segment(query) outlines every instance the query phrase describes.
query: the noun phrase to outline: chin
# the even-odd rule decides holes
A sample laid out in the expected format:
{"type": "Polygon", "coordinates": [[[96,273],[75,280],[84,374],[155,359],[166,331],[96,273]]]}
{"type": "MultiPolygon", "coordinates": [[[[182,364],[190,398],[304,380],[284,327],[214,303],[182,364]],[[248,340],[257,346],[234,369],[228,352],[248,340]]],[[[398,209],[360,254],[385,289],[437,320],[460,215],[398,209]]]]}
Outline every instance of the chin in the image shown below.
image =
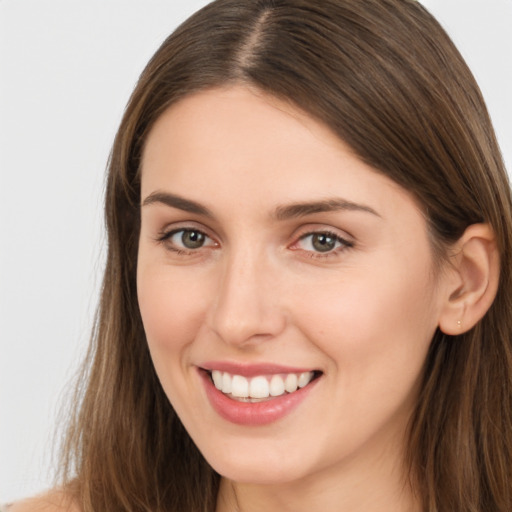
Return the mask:
{"type": "Polygon", "coordinates": [[[297,460],[293,455],[288,457],[278,452],[258,449],[250,450],[240,450],[237,446],[231,449],[227,449],[222,453],[204,453],[205,458],[215,471],[227,479],[241,483],[260,484],[279,484],[292,482],[304,478],[308,472],[308,464],[304,464],[304,456],[297,460]]]}
{"type": "Polygon", "coordinates": [[[299,480],[305,476],[296,468],[284,467],[272,468],[267,465],[254,464],[249,461],[245,461],[244,464],[234,464],[229,461],[217,465],[213,467],[221,476],[229,480],[239,483],[259,485],[284,484],[299,480]]]}

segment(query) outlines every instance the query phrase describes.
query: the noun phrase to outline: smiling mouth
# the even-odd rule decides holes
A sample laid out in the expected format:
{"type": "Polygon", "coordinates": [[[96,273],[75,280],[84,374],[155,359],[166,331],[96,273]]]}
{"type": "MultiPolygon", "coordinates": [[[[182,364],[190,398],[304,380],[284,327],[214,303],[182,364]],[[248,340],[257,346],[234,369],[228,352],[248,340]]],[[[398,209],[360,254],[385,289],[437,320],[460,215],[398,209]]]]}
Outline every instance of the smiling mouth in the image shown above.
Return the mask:
{"type": "Polygon", "coordinates": [[[211,380],[217,390],[221,391],[226,396],[236,401],[254,403],[274,399],[282,396],[291,394],[302,388],[307,386],[323,373],[319,371],[311,371],[299,373],[287,373],[267,375],[260,375],[249,378],[243,376],[217,370],[211,371],[207,370],[211,380]]]}

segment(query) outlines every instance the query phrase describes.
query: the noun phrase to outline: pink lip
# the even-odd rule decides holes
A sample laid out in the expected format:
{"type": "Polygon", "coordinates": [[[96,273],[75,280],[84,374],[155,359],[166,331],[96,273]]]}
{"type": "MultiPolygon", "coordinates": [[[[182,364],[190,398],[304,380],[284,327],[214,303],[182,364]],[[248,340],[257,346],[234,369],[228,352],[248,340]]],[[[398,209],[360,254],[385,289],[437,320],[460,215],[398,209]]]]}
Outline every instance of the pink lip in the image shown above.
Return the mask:
{"type": "MultiPolygon", "coordinates": [[[[230,398],[217,389],[212,382],[209,373],[203,370],[199,369],[199,373],[205,387],[206,394],[214,410],[223,418],[232,423],[248,426],[259,426],[269,424],[282,418],[291,412],[304,401],[319,379],[314,380],[304,388],[299,389],[293,393],[287,394],[264,401],[254,403],[237,401],[230,398]]],[[[288,369],[284,372],[282,371],[264,372],[262,373],[286,373],[291,371],[288,369]]]]}
{"type": "Polygon", "coordinates": [[[249,364],[239,363],[224,361],[217,361],[213,362],[205,362],[199,365],[200,368],[210,371],[216,370],[229,373],[233,375],[240,375],[248,378],[260,375],[269,375],[287,373],[300,373],[312,371],[312,368],[299,368],[273,364],[269,363],[249,364]]]}

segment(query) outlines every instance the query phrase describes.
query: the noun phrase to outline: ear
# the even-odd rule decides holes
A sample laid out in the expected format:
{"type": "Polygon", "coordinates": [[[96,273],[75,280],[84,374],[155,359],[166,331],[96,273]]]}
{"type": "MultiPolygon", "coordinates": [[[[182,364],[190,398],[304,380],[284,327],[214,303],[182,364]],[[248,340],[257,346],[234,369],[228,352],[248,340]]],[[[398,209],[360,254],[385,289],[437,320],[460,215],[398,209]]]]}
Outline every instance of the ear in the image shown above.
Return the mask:
{"type": "Polygon", "coordinates": [[[488,224],[475,224],[469,226],[453,248],[453,254],[446,270],[447,286],[445,299],[440,316],[439,325],[442,332],[451,335],[457,335],[469,330],[485,315],[495,298],[499,284],[500,262],[499,254],[493,230],[488,224]]]}

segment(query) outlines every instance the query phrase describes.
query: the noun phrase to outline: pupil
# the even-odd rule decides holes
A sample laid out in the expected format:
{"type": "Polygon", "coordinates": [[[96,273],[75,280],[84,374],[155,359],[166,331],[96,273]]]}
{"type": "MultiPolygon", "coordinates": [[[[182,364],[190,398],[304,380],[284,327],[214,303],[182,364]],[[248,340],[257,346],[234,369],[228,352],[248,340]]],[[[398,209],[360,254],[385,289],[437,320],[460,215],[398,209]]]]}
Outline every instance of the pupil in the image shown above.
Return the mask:
{"type": "Polygon", "coordinates": [[[196,231],[185,231],[182,235],[182,241],[183,245],[189,249],[195,249],[199,248],[204,244],[205,238],[204,234],[196,231]]]}
{"type": "Polygon", "coordinates": [[[329,235],[325,234],[314,234],[313,237],[312,244],[315,249],[319,252],[327,252],[333,250],[335,247],[336,242],[335,238],[329,235]]]}

